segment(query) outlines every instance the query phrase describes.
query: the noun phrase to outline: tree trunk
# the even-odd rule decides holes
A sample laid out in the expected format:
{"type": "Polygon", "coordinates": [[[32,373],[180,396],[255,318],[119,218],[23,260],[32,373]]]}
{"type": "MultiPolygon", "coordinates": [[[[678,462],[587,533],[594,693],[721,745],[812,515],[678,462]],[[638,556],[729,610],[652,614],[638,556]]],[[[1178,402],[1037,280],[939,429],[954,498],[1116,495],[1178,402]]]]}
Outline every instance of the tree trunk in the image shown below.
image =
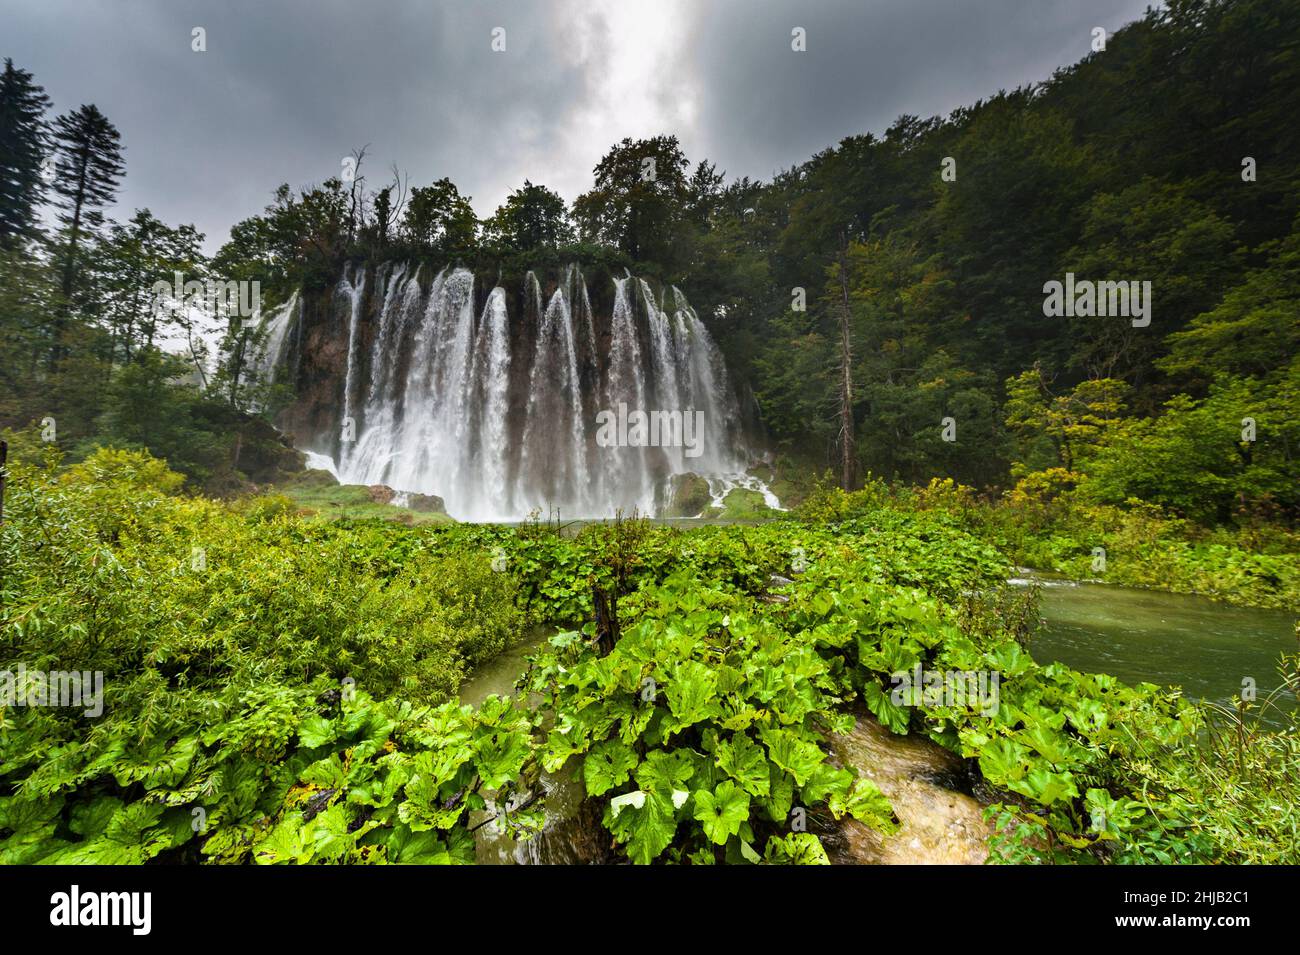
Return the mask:
{"type": "Polygon", "coordinates": [[[598,655],[603,657],[612,651],[619,638],[619,624],[617,614],[617,596],[607,593],[598,585],[593,585],[593,598],[596,620],[596,647],[598,655]]]}
{"type": "Polygon", "coordinates": [[[3,524],[4,512],[4,498],[6,479],[7,447],[7,442],[0,439],[0,524],[3,524]]]}
{"type": "Polygon", "coordinates": [[[61,284],[63,299],[56,311],[53,345],[50,366],[52,370],[58,368],[66,354],[65,338],[67,325],[72,305],[71,301],[82,214],[86,195],[89,159],[89,145],[82,147],[78,176],[78,185],[74,203],[67,254],[64,265],[61,284]]]}
{"type": "Polygon", "coordinates": [[[850,314],[850,302],[847,278],[846,239],[842,231],[839,261],[839,273],[842,295],[842,306],[840,319],[841,345],[840,443],[841,447],[841,486],[846,491],[853,490],[855,482],[855,427],[852,403],[850,314]]]}

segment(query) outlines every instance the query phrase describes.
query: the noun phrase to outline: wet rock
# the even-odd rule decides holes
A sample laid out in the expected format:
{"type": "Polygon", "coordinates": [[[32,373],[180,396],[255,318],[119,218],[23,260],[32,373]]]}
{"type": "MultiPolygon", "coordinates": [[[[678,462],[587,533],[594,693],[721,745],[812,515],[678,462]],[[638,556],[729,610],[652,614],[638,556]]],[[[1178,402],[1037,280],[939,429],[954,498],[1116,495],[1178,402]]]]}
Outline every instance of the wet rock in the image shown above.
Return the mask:
{"type": "Polygon", "coordinates": [[[367,490],[371,501],[377,504],[391,504],[397,493],[391,488],[386,485],[378,484],[368,486],[367,490]]]}
{"type": "Polygon", "coordinates": [[[864,710],[859,710],[855,727],[848,735],[831,737],[833,758],[838,764],[855,769],[875,782],[889,800],[901,825],[897,833],[887,836],[851,818],[825,822],[835,830],[822,838],[832,862],[839,864],[983,864],[988,855],[987,838],[991,828],[983,818],[984,802],[942,784],[963,779],[965,766],[958,756],[920,735],[897,736],[864,710]]]}
{"type": "Polygon", "coordinates": [[[397,506],[424,513],[446,513],[443,499],[439,496],[408,492],[399,492],[386,485],[376,484],[367,487],[368,496],[373,503],[397,506]]]}
{"type": "Polygon", "coordinates": [[[669,502],[663,512],[663,517],[693,517],[699,515],[709,506],[712,496],[707,480],[693,473],[685,473],[673,477],[669,502]]]}
{"type": "Polygon", "coordinates": [[[415,511],[425,513],[446,513],[444,500],[440,496],[415,493],[409,493],[407,497],[406,506],[415,511]]]}

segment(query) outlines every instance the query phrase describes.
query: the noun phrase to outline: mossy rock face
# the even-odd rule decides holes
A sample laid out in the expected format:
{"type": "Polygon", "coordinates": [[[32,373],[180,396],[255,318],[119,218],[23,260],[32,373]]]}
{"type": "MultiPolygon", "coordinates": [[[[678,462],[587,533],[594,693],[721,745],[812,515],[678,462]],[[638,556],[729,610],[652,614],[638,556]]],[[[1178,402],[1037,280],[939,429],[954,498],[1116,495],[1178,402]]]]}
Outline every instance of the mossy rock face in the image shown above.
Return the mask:
{"type": "Polygon", "coordinates": [[[378,504],[391,504],[422,513],[445,513],[445,504],[442,498],[436,495],[429,495],[413,492],[403,494],[386,485],[376,484],[367,487],[371,502],[378,504]]]}
{"type": "Polygon", "coordinates": [[[411,510],[422,513],[440,513],[445,514],[445,502],[440,496],[415,493],[408,494],[407,505],[411,510]]]}
{"type": "Polygon", "coordinates": [[[386,485],[376,484],[367,486],[368,495],[371,502],[378,504],[391,504],[398,493],[386,485]]]}
{"type": "Polygon", "coordinates": [[[672,482],[672,494],[662,516],[672,518],[686,518],[698,516],[709,506],[712,496],[707,480],[693,473],[675,475],[672,482]]]}
{"type": "Polygon", "coordinates": [[[338,480],[328,471],[321,469],[305,469],[300,473],[295,475],[289,480],[283,482],[279,485],[282,489],[293,488],[309,489],[318,488],[331,488],[339,486],[338,480]]]}
{"type": "Polygon", "coordinates": [[[761,492],[745,488],[733,488],[723,499],[721,512],[717,516],[725,520],[743,521],[748,520],[760,520],[772,516],[772,509],[768,507],[761,492]]]}
{"type": "Polygon", "coordinates": [[[397,492],[384,485],[341,485],[326,471],[309,471],[294,480],[274,489],[283,494],[306,512],[321,519],[350,518],[356,519],[381,518],[409,525],[455,522],[445,511],[442,498],[434,495],[408,494],[405,506],[396,506],[397,492]]]}

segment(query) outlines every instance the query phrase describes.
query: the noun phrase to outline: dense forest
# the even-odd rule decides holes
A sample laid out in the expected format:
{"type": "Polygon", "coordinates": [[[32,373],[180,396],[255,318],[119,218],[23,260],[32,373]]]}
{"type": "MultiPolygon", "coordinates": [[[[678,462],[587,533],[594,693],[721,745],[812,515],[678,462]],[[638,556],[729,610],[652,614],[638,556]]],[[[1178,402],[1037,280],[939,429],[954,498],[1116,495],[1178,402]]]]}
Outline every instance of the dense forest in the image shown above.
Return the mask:
{"type": "Polygon", "coordinates": [[[1170,0],[1052,77],[933,118],[901,116],[881,135],[857,133],[766,182],[732,177],[667,134],[612,144],[573,201],[526,180],[485,220],[450,179],[414,185],[398,167],[379,173],[360,144],[334,179],[280,187],[208,257],[203,234],[142,209],[110,220],[131,148],[94,104],[57,112],[36,77],[9,58],[0,77],[0,439],[0,646],[6,666],[109,674],[103,718],[87,731],[77,712],[0,704],[0,862],[467,862],[482,858],[487,823],[511,840],[586,828],[576,860],[724,864],[864,861],[861,831],[887,837],[917,821],[831,740],[876,727],[932,745],[989,829],[978,858],[996,862],[1294,862],[1300,751],[1290,699],[1300,693],[1294,654],[1275,673],[1219,674],[1262,694],[1206,700],[1034,658],[1037,589],[1008,586],[1020,569],[1211,598],[1281,618],[1300,598],[1300,20],[1289,0],[1170,0]],[[295,383],[262,377],[253,358],[267,327],[223,301],[198,310],[158,300],[156,282],[258,283],[263,311],[336,287],[347,266],[417,261],[507,276],[568,265],[648,276],[683,290],[723,352],[738,399],[763,427],[766,478],[789,512],[745,513],[758,525],[671,527],[630,515],[585,526],[468,524],[406,510],[311,471],[276,424],[295,383]],[[914,667],[999,676],[1002,711],[889,685],[914,667]],[[482,666],[525,640],[536,644],[516,695],[461,705],[457,697],[482,666]],[[542,795],[566,778],[582,782],[581,807],[558,822],[542,795]],[[1104,314],[1092,284],[1130,287],[1134,313],[1104,314]]]}

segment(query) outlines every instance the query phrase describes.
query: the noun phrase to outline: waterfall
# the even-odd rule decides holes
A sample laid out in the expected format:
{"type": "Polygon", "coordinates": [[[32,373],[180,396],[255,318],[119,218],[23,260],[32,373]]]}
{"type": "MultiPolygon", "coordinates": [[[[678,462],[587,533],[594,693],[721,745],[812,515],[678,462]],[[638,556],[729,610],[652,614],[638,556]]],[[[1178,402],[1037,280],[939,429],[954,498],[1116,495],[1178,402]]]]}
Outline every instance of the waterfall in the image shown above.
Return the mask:
{"type": "Polygon", "coordinates": [[[261,342],[253,358],[252,366],[258,380],[270,385],[277,380],[279,369],[284,360],[289,333],[300,316],[300,294],[295,290],[288,300],[260,323],[258,329],[261,342]]]}
{"type": "Polygon", "coordinates": [[[340,453],[345,461],[355,442],[355,418],[353,406],[354,379],[356,370],[356,348],[360,318],[359,311],[365,286],[366,272],[360,269],[355,275],[346,270],[338,292],[347,298],[349,303],[348,336],[348,345],[344,386],[341,437],[343,449],[340,453]]]}
{"type": "Polygon", "coordinates": [[[467,268],[444,269],[430,278],[401,262],[371,269],[347,268],[335,292],[336,342],[347,330],[341,401],[308,448],[317,464],[329,460],[343,483],[385,484],[401,492],[441,495],[452,517],[476,521],[521,519],[534,509],[567,517],[602,517],[621,511],[654,514],[666,503],[674,475],[693,472],[708,480],[715,500],[738,484],[767,490],[745,472],[754,459],[743,441],[737,400],[728,383],[723,358],[701,320],[677,288],[667,288],[657,298],[649,282],[632,276],[614,277],[597,298],[604,310],[592,308],[593,295],[581,271],[572,265],[543,288],[543,279],[531,271],[513,293],[498,283],[484,288],[467,268]],[[346,434],[345,420],[354,421],[354,433],[346,434]]]}
{"type": "MultiPolygon", "coordinates": [[[[520,469],[516,479],[515,498],[526,509],[547,507],[564,502],[584,511],[595,506],[591,493],[586,433],[573,314],[563,288],[558,287],[545,307],[537,334],[528,391],[528,408],[525,422],[520,469]]],[[[532,272],[528,276],[530,296],[535,291],[540,302],[540,289],[532,272]]]]}

